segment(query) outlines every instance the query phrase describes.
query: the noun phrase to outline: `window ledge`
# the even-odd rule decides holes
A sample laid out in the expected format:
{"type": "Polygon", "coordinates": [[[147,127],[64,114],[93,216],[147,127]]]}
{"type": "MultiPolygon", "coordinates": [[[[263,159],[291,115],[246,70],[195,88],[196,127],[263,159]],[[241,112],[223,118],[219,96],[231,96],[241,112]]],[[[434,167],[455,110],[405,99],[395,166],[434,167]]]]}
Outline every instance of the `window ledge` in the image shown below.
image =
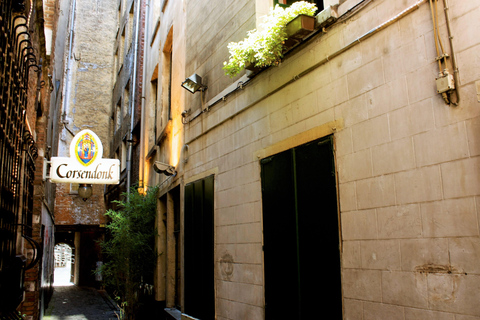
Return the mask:
{"type": "Polygon", "coordinates": [[[338,7],[339,6],[329,6],[316,15],[316,29],[320,28],[325,27],[331,24],[337,20],[339,16],[337,11],[338,7]]]}
{"type": "Polygon", "coordinates": [[[201,320],[199,319],[195,318],[188,315],[182,313],[181,316],[181,320],[201,320]]]}
{"type": "Polygon", "coordinates": [[[339,16],[341,16],[351,10],[365,0],[346,0],[346,1],[339,5],[338,12],[339,16]]]}
{"type": "Polygon", "coordinates": [[[181,320],[181,315],[182,317],[181,311],[178,310],[174,308],[165,308],[164,310],[167,315],[167,318],[165,319],[172,320],[181,320]]]}

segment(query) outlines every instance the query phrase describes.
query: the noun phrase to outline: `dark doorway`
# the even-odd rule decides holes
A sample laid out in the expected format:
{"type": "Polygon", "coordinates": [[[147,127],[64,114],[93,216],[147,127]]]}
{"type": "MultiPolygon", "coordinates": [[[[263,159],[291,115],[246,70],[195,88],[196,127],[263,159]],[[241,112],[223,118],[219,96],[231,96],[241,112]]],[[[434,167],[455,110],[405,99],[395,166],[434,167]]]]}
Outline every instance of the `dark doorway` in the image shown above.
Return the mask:
{"type": "Polygon", "coordinates": [[[317,319],[319,310],[323,313],[327,310],[330,319],[342,319],[342,304],[340,270],[339,231],[333,149],[333,137],[327,137],[283,152],[261,161],[265,273],[265,311],[266,319],[317,319]]]}
{"type": "Polygon", "coordinates": [[[185,313],[196,318],[203,319],[215,319],[214,268],[214,177],[213,175],[204,179],[193,182],[185,186],[184,232],[184,279],[185,283],[184,288],[184,307],[185,313]]]}

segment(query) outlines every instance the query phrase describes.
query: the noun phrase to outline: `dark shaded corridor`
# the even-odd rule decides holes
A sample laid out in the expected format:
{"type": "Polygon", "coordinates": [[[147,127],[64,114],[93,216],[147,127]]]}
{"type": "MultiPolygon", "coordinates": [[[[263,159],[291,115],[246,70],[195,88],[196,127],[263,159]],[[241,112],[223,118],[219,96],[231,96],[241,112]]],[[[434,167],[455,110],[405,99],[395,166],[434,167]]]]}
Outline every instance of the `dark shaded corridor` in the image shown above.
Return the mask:
{"type": "Polygon", "coordinates": [[[85,287],[79,287],[68,281],[69,275],[67,268],[56,268],[55,273],[54,293],[48,307],[45,311],[43,320],[114,320],[118,319],[117,315],[118,311],[115,305],[104,291],[93,288],[85,287]]]}

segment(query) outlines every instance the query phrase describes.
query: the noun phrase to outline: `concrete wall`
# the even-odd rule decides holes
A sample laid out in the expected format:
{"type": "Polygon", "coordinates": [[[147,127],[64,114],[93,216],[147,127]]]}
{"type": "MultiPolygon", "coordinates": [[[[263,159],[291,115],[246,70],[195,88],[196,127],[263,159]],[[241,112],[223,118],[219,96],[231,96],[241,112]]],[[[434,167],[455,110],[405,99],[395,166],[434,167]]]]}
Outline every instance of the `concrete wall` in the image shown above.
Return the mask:
{"type": "MultiPolygon", "coordinates": [[[[480,282],[479,270],[475,263],[480,254],[478,220],[478,196],[480,192],[478,127],[480,123],[476,84],[480,80],[479,57],[480,39],[476,35],[480,10],[475,1],[449,1],[454,48],[458,59],[461,101],[457,107],[445,104],[441,96],[436,93],[435,79],[438,74],[431,16],[428,2],[383,30],[286,86],[292,78],[416,2],[412,0],[369,1],[351,11],[354,1],[344,1],[338,8],[341,20],[286,56],[280,66],[264,70],[242,90],[236,92],[185,126],[185,143],[189,145],[189,160],[185,167],[184,181],[192,181],[215,172],[215,191],[216,313],[218,319],[264,319],[264,301],[262,243],[262,213],[259,159],[329,134],[334,134],[341,226],[342,281],[344,319],[472,319],[480,316],[478,287],[480,282]],[[226,255],[233,257],[233,274],[227,277],[221,272],[220,259],[226,255]]],[[[208,79],[207,100],[223,90],[231,79],[221,74],[221,63],[227,59],[226,42],[243,38],[242,27],[253,28],[254,14],[253,1],[209,2],[190,0],[186,2],[187,14],[186,74],[196,72],[208,79]]],[[[440,1],[440,33],[447,52],[451,54],[442,6],[440,1]]],[[[185,97],[185,109],[201,106],[198,95],[185,97]]]]}

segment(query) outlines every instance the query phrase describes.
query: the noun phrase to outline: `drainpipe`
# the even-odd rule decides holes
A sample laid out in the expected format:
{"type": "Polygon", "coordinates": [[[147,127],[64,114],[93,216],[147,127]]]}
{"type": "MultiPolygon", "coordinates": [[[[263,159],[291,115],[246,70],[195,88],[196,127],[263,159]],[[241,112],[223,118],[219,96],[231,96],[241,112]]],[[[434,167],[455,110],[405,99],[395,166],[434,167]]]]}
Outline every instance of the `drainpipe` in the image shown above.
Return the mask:
{"type": "Polygon", "coordinates": [[[64,98],[62,108],[62,117],[66,116],[67,109],[70,99],[70,89],[69,84],[71,79],[72,59],[71,60],[72,53],[73,39],[74,33],[76,0],[73,0],[71,8],[71,16],[69,21],[70,25],[69,36],[69,44],[67,62],[67,66],[65,78],[64,77],[63,94],[62,92],[64,98]]]}
{"type": "MultiPolygon", "coordinates": [[[[139,187],[144,189],[144,169],[145,147],[145,90],[146,72],[144,71],[142,75],[143,81],[142,93],[141,102],[141,114],[140,147],[140,151],[139,172],[139,187]]],[[[147,40],[149,35],[148,30],[149,17],[150,5],[150,0],[146,0],[146,8],[149,8],[146,10],[145,23],[145,34],[144,39],[147,40]]],[[[143,54],[144,57],[144,64],[146,63],[147,59],[146,49],[143,54]]]]}
{"type": "Polygon", "coordinates": [[[133,148],[133,136],[134,114],[135,116],[134,109],[135,104],[137,93],[136,95],[137,89],[136,90],[137,82],[137,61],[139,46],[139,36],[140,16],[141,0],[137,0],[137,7],[136,18],[134,51],[133,64],[133,75],[132,84],[133,92],[131,102],[132,100],[130,129],[128,142],[127,161],[127,182],[126,186],[128,195],[130,193],[131,179],[132,156],[133,148]]]}
{"type": "Polygon", "coordinates": [[[454,75],[454,80],[456,95],[456,102],[450,102],[457,107],[460,101],[459,85],[459,72],[456,59],[456,55],[454,49],[453,42],[453,38],[450,25],[449,8],[449,4],[448,6],[447,0],[443,0],[444,5],[444,9],[446,20],[446,24],[447,28],[450,47],[451,50],[452,64],[454,75]]]}

